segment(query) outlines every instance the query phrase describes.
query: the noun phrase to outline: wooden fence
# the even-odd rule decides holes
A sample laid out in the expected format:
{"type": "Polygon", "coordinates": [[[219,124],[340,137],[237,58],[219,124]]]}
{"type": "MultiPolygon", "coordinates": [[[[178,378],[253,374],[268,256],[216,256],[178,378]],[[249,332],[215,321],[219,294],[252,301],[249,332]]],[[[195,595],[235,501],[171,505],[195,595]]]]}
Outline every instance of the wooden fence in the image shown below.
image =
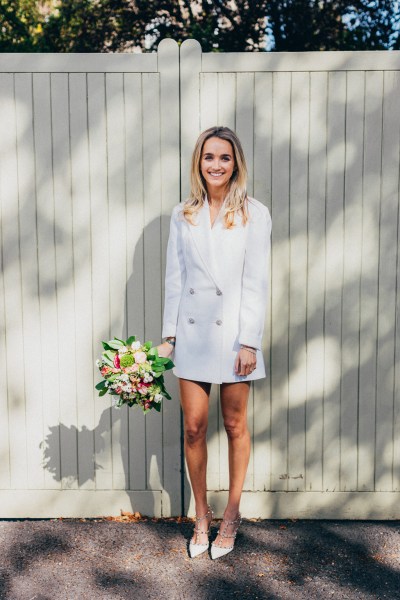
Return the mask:
{"type": "MultiPolygon", "coordinates": [[[[243,144],[249,168],[249,193],[268,206],[272,214],[271,295],[263,344],[269,377],[252,383],[249,417],[253,448],[242,501],[243,516],[329,518],[400,518],[399,277],[398,243],[399,213],[400,52],[204,53],[194,39],[179,45],[166,38],[155,54],[0,54],[0,154],[1,247],[0,340],[3,374],[0,383],[0,517],[94,516],[136,510],[149,515],[193,514],[193,502],[183,466],[181,420],[177,382],[170,372],[166,379],[174,401],[165,403],[162,416],[112,408],[109,395],[99,399],[93,387],[99,379],[94,359],[101,354],[100,340],[132,334],[160,343],[165,255],[171,208],[188,195],[190,155],[199,132],[214,124],[235,128],[243,144]]],[[[210,500],[221,514],[227,497],[228,477],[227,443],[218,402],[218,386],[213,386],[210,407],[208,483],[210,500]]]]}

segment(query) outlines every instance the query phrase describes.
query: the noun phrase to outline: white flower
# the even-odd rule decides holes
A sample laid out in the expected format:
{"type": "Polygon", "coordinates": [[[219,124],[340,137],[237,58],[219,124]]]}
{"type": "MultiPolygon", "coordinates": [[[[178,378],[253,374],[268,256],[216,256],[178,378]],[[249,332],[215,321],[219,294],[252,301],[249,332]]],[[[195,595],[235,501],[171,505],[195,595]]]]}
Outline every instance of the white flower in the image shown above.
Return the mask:
{"type": "Polygon", "coordinates": [[[161,394],[155,394],[154,399],[155,402],[160,403],[162,401],[163,397],[161,394]]]}
{"type": "Polygon", "coordinates": [[[139,349],[141,345],[140,341],[136,341],[131,344],[132,350],[137,350],[139,349]]]}
{"type": "Polygon", "coordinates": [[[119,348],[118,353],[120,355],[124,354],[125,353],[129,352],[128,348],[125,346],[121,346],[123,347],[119,348]]]}
{"type": "Polygon", "coordinates": [[[96,366],[99,367],[102,365],[102,361],[100,359],[96,359],[96,366]]]}

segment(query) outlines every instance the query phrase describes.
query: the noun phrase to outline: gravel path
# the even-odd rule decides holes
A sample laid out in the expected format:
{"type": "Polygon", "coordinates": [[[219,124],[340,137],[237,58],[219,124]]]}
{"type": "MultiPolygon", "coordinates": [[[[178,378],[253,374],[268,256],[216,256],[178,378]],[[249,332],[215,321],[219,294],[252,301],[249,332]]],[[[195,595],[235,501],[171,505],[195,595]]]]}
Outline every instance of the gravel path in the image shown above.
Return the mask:
{"type": "MultiPolygon", "coordinates": [[[[235,550],[224,558],[212,561],[207,553],[193,560],[188,558],[187,547],[193,525],[189,520],[163,519],[141,519],[127,522],[102,519],[86,520],[59,519],[45,520],[0,521],[0,596],[2,600],[166,599],[170,600],[287,599],[400,599],[400,521],[258,521],[244,520],[238,534],[235,550]]],[[[214,539],[217,525],[214,521],[212,532],[214,539]]]]}

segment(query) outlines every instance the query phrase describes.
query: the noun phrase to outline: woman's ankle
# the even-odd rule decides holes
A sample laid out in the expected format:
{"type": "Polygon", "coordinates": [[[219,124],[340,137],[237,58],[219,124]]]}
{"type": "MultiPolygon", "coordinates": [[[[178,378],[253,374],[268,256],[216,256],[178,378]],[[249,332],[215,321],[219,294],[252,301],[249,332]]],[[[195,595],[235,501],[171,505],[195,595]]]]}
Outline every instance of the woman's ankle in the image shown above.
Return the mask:
{"type": "Polygon", "coordinates": [[[207,502],[200,502],[197,504],[196,502],[195,507],[195,512],[197,517],[201,517],[205,516],[208,512],[209,507],[208,506],[207,502]]]}
{"type": "Polygon", "coordinates": [[[224,519],[231,521],[235,520],[238,517],[239,513],[239,505],[235,504],[236,505],[227,505],[224,512],[224,519]]]}

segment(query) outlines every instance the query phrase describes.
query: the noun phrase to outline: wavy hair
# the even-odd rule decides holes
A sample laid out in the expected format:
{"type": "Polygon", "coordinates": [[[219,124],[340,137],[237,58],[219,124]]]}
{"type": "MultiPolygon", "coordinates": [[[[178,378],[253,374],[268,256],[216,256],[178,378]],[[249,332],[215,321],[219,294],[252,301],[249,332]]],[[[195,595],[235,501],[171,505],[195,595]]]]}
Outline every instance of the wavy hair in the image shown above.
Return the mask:
{"type": "Polygon", "coordinates": [[[206,183],[201,171],[200,166],[203,148],[206,141],[213,136],[230,142],[232,147],[235,161],[235,168],[230,180],[228,192],[225,198],[225,205],[224,220],[226,228],[231,229],[234,225],[235,212],[237,212],[242,215],[242,224],[245,225],[248,219],[248,214],[247,203],[248,199],[247,192],[247,168],[242,146],[238,137],[234,131],[227,127],[221,126],[213,126],[202,132],[197,139],[192,155],[191,164],[191,188],[189,196],[184,203],[183,208],[183,217],[194,226],[193,216],[197,214],[204,202],[207,191],[206,183]]]}

